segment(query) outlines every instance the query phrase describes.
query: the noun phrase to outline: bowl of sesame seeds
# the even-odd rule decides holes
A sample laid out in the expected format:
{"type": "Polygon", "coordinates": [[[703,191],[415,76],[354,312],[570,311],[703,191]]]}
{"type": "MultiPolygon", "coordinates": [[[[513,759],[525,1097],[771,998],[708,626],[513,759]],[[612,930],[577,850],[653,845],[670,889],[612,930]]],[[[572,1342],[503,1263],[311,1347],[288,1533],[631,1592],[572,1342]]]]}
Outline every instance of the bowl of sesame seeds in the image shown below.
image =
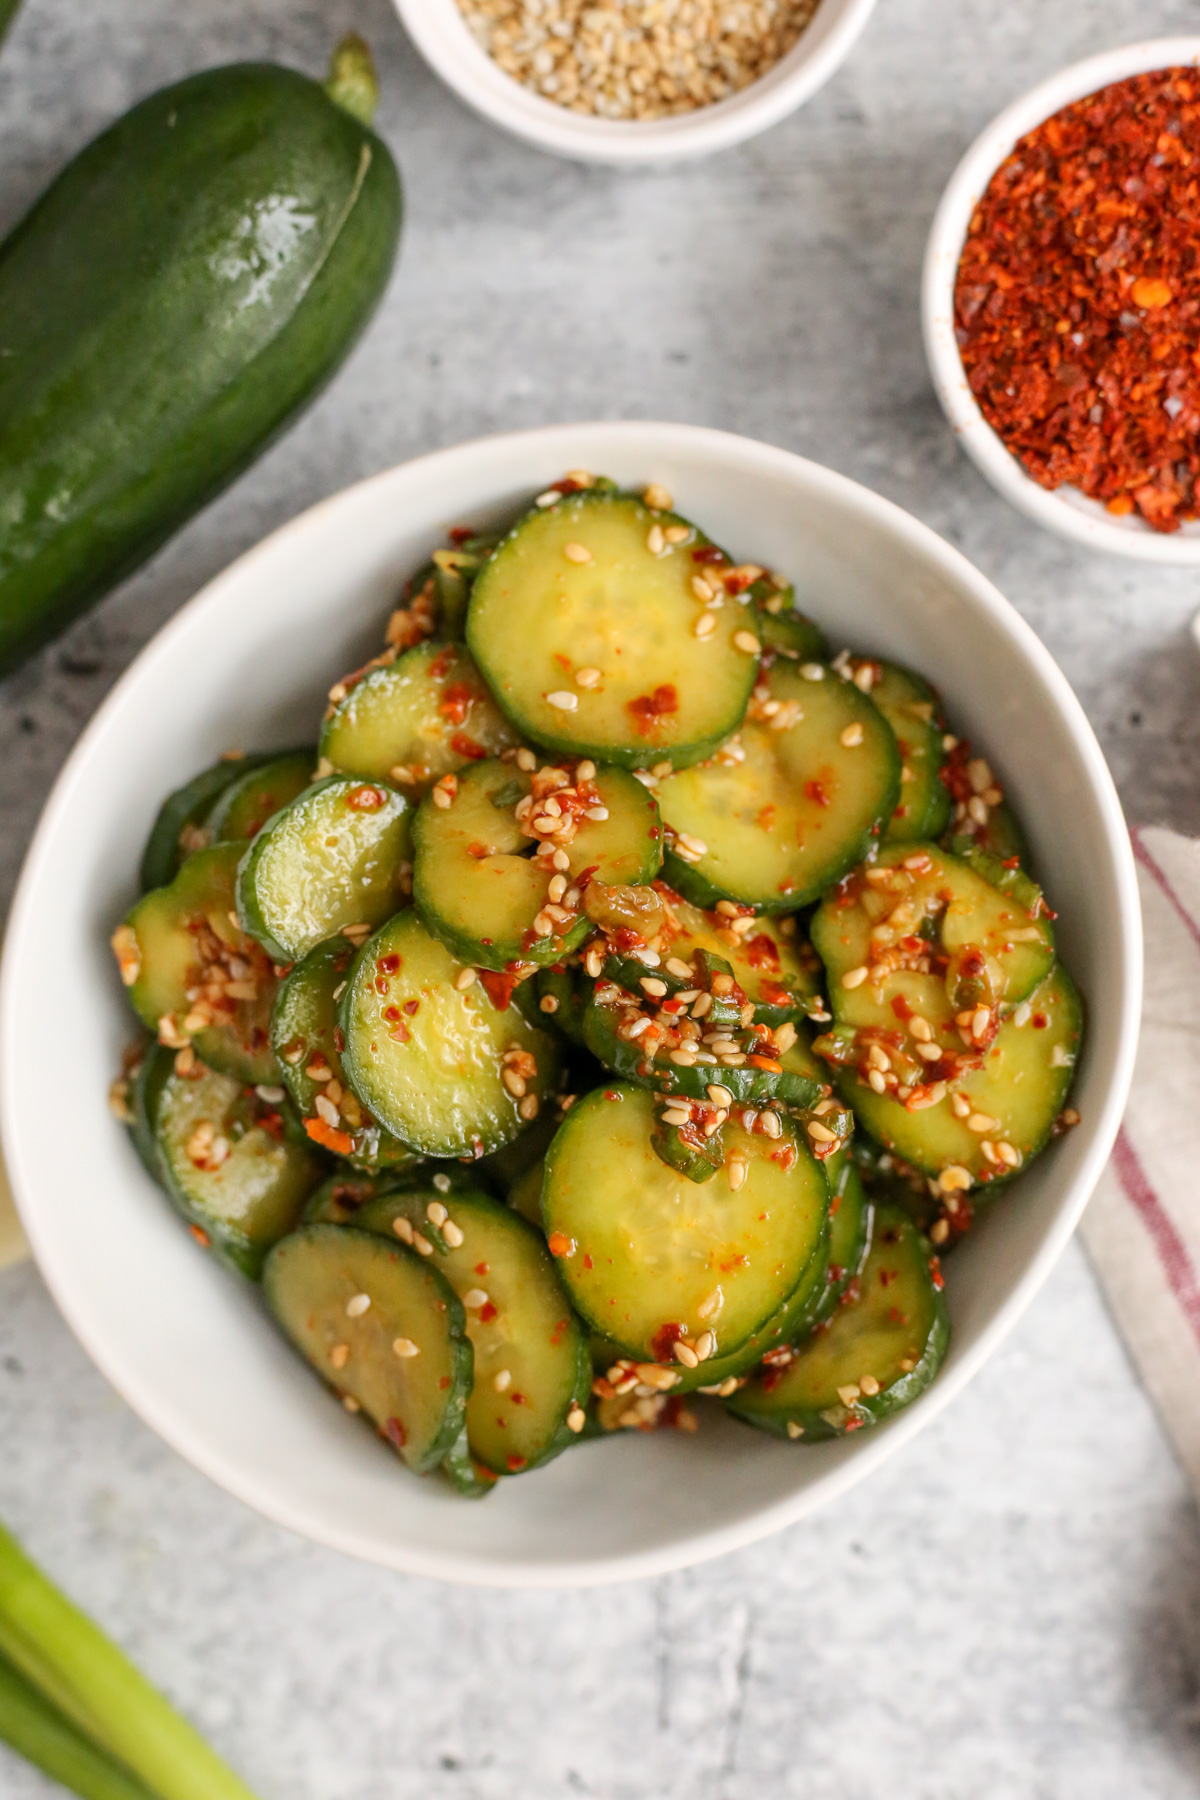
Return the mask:
{"type": "Polygon", "coordinates": [[[1074,64],[1027,93],[998,115],[969,149],[945,189],[930,233],[923,272],[922,309],[927,360],[941,405],[965,452],[1004,498],[1042,526],[1087,548],[1162,565],[1200,565],[1200,292],[1196,280],[1195,164],[1200,156],[1200,36],[1133,43],[1074,64]]]}
{"type": "Polygon", "coordinates": [[[701,156],[729,147],[774,125],[810,98],[843,62],[866,23],[876,0],[394,0],[418,51],[462,100],[493,123],[545,151],[581,161],[614,165],[646,165],[701,156]]]}
{"type": "Polygon", "coordinates": [[[1078,701],[1038,638],[988,580],[926,526],[857,483],[778,448],[690,425],[606,422],[548,427],[471,442],[384,472],[310,509],[238,560],[170,620],[121,679],[81,737],[49,800],[28,855],[8,923],[0,993],[0,1123],[14,1196],[43,1277],[82,1344],[124,1398],[167,1443],[237,1498],[301,1536],[390,1568],[437,1579],[511,1587],[579,1586],[657,1574],[740,1548],[833,1502],[925,1427],[974,1375],[1019,1317],[1061,1254],[1108,1157],[1127,1097],[1140,1007],[1141,930],[1131,848],[1112,780],[1078,701]],[[574,469],[608,471],[623,489],[657,484],[739,556],[754,552],[795,582],[797,603],[835,638],[928,672],[980,761],[963,775],[981,805],[997,776],[1027,826],[1033,864],[1059,912],[1057,939],[1088,1003],[1088,1038],[1071,1097],[1079,1117],[945,1260],[951,1343],[939,1380],[902,1414],[856,1436],[798,1446],[746,1428],[714,1404],[695,1430],[627,1431],[602,1444],[584,1441],[469,1507],[444,1484],[397,1470],[393,1452],[336,1405],[290,1350],[247,1284],[236,1285],[177,1223],[109,1113],[105,1097],[129,1031],[124,993],[105,941],[135,892],[131,873],[163,788],[233,745],[298,741],[325,704],[329,668],[361,665],[407,574],[441,543],[448,519],[485,529],[574,469]]]}

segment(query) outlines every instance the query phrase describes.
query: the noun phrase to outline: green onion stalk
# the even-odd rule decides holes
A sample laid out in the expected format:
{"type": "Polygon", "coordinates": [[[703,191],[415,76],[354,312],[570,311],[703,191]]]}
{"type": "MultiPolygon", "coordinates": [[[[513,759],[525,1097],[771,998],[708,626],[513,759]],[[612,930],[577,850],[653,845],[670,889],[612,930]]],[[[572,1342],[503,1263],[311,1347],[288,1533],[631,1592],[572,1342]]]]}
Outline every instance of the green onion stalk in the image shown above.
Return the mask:
{"type": "Polygon", "coordinates": [[[87,1616],[65,1598],[0,1526],[0,1739],[84,1800],[255,1800],[254,1796],[87,1616]]]}

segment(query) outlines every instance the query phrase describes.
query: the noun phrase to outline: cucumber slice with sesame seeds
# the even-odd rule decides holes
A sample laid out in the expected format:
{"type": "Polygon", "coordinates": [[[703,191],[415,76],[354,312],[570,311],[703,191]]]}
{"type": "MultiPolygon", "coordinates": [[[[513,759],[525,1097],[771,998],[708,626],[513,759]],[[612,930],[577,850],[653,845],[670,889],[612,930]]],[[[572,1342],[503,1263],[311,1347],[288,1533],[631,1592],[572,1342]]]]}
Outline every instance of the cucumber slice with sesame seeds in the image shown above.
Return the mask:
{"type": "Polygon", "coordinates": [[[271,1016],[271,1041],[283,1080],[311,1140],[361,1170],[401,1173],[418,1165],[420,1158],[376,1121],[348,1089],[338,1047],[337,1005],[357,952],[344,937],[322,942],[296,965],[280,985],[271,1016]]]}
{"type": "Polygon", "coordinates": [[[662,981],[670,995],[696,987],[712,991],[702,958],[704,953],[724,960],[745,998],[753,1005],[755,1021],[773,1026],[789,1021],[797,1022],[822,1009],[818,1001],[823,987],[823,967],[808,941],[796,933],[793,920],[779,920],[723,901],[726,911],[704,912],[661,882],[654,884],[662,907],[662,923],[655,935],[655,949],[647,956],[640,952],[622,952],[610,943],[603,967],[606,978],[634,991],[645,974],[662,981]]]}
{"type": "Polygon", "coordinates": [[[686,1004],[669,1000],[663,1004],[637,996],[608,982],[598,983],[582,1015],[585,1044],[604,1066],[625,1079],[664,1093],[705,1100],[713,1084],[724,1090],[732,1101],[756,1104],[774,1102],[799,1109],[815,1105],[830,1089],[790,1024],[775,1029],[792,1039],[781,1051],[769,1027],[718,1027],[717,1032],[706,1032],[707,1020],[691,1021],[686,1004]],[[679,1023],[693,1034],[684,1037],[679,1023]]]}
{"type": "Polygon", "coordinates": [[[583,1014],[592,986],[590,980],[575,966],[553,965],[539,971],[517,991],[517,997],[528,996],[529,1002],[527,1013],[531,1023],[540,1023],[565,1038],[568,1043],[582,1047],[584,1043],[582,1026],[583,1014]]]}
{"type": "Polygon", "coordinates": [[[480,981],[458,986],[465,972],[411,910],[397,915],[365,945],[353,965],[338,1011],[344,1043],[341,1055],[347,1081],[360,1103],[388,1130],[420,1153],[439,1157],[479,1157],[516,1137],[555,1087],[559,1054],[548,1036],[529,1025],[516,1006],[496,1006],[480,981]]]}
{"type": "Polygon", "coordinates": [[[111,940],[132,1007],[148,1029],[176,1049],[190,1043],[212,1068],[249,1083],[277,1081],[280,1073],[269,1043],[269,1020],[278,981],[268,956],[239,926],[233,913],[241,844],[222,844],[198,851],[186,860],[170,884],[142,896],[111,940]]]}
{"type": "Polygon", "coordinates": [[[205,826],[214,841],[249,842],[275,813],[288,804],[311,784],[317,753],[308,747],[275,757],[242,773],[222,791],[205,820],[205,826]]]}
{"type": "Polygon", "coordinates": [[[892,662],[851,657],[837,663],[842,675],[866,691],[892,727],[901,759],[901,790],[898,804],[883,833],[884,842],[908,842],[939,837],[949,824],[952,804],[949,791],[941,779],[943,724],[937,693],[922,677],[892,662]]]}
{"type": "Polygon", "coordinates": [[[790,584],[779,589],[768,577],[754,583],[749,591],[755,604],[756,624],[766,652],[794,662],[825,663],[831,654],[828,641],[819,626],[796,607],[794,590],[790,584]]]}
{"type": "Polygon", "coordinates": [[[873,864],[863,866],[819,907],[811,923],[812,940],[827,969],[830,1007],[836,1024],[853,1028],[864,1065],[871,1059],[885,1091],[952,1078],[959,1063],[972,1057],[995,1029],[996,1018],[1024,1000],[1045,977],[1054,961],[1054,936],[1039,889],[1017,871],[999,871],[1007,886],[996,887],[978,869],[931,844],[884,846],[873,864]]]}
{"type": "Polygon", "coordinates": [[[140,869],[140,886],[143,893],[170,884],[186,858],[199,849],[208,847],[215,840],[205,825],[214,803],[226,789],[251,770],[272,759],[270,753],[248,756],[241,753],[231,753],[166,797],[157,815],[144,851],[140,869]]]}
{"type": "Polygon", "coordinates": [[[501,542],[474,580],[466,627],[467,642],[496,699],[519,732],[552,751],[636,768],[667,761],[677,766],[705,755],[739,725],[758,669],[759,642],[745,586],[726,558],[697,528],[670,512],[652,510],[636,495],[591,489],[534,506],[501,542]]]}
{"type": "Polygon", "coordinates": [[[457,540],[450,548],[435,550],[429,567],[442,633],[448,637],[462,639],[471,589],[479,571],[499,540],[499,533],[455,534],[457,540]]]}
{"type": "Polygon", "coordinates": [[[930,1386],[944,1359],[949,1341],[949,1323],[936,1262],[927,1243],[903,1213],[884,1206],[876,1216],[871,1248],[860,1278],[858,1295],[786,1361],[764,1369],[725,1403],[729,1412],[744,1422],[782,1437],[808,1442],[840,1436],[881,1422],[916,1400],[930,1386]]]}
{"type": "Polygon", "coordinates": [[[295,1225],[322,1172],[319,1160],[287,1131],[281,1109],[282,1089],[255,1090],[194,1060],[189,1074],[179,1073],[176,1054],[156,1045],[150,1053],[140,1099],[156,1147],[159,1178],[169,1197],[192,1226],[195,1236],[228,1264],[256,1280],[268,1249],[295,1225]]]}
{"type": "Polygon", "coordinates": [[[321,1378],[367,1417],[415,1473],[427,1472],[453,1450],[462,1431],[474,1360],[461,1304],[442,1274],[405,1245],[351,1225],[313,1223],[284,1238],[268,1256],[263,1275],[264,1296],[276,1322],[321,1378]]]}
{"type": "Polygon", "coordinates": [[[381,781],[363,782],[348,776],[334,776],[313,784],[266,823],[245,853],[238,872],[237,908],[242,927],[282,963],[297,961],[322,941],[349,927],[375,927],[406,903],[411,880],[411,801],[381,781]]]}
{"type": "Polygon", "coordinates": [[[669,1100],[657,1104],[651,1143],[656,1155],[670,1168],[699,1184],[712,1179],[725,1163],[725,1144],[721,1114],[707,1101],[699,1105],[673,1095],[669,1100]]]}
{"type": "Polygon", "coordinates": [[[941,838],[942,846],[961,857],[971,847],[977,848],[1006,865],[1015,862],[1027,871],[1032,867],[1029,846],[1020,822],[1007,801],[1002,800],[998,805],[989,808],[987,820],[981,824],[968,818],[953,823],[941,838]]]}
{"type": "Polygon", "coordinates": [[[542,1200],[544,1230],[573,1303],[586,1322],[636,1359],[697,1365],[746,1341],[794,1292],[819,1245],[828,1212],[829,1194],[823,1171],[785,1121],[778,1139],[728,1123],[725,1172],[701,1186],[666,1166],[653,1150],[654,1099],[633,1085],[613,1085],[584,1096],[569,1111],[548,1152],[542,1200]]]}
{"type": "Polygon", "coordinates": [[[860,1047],[834,1033],[817,1045],[842,1064],[837,1085],[864,1130],[888,1151],[932,1179],[949,1195],[1001,1182],[1029,1164],[1045,1146],[1066,1103],[1082,1039],[1083,1011],[1079,993],[1061,962],[1032,994],[1003,1021],[990,1042],[967,1060],[962,1072],[948,1083],[914,1090],[905,1102],[889,1092],[878,1094],[867,1082],[860,1047]]]}
{"type": "Polygon", "coordinates": [[[793,911],[817,898],[865,856],[894,809],[900,792],[900,761],[893,732],[870,698],[820,664],[797,665],[776,663],[761,681],[738,736],[706,763],[663,779],[656,792],[668,838],[663,877],[697,906],[712,907],[723,898],[769,912],[793,911]]]}
{"type": "Polygon", "coordinates": [[[474,1385],[467,1405],[465,1422],[472,1456],[496,1474],[519,1474],[545,1463],[566,1448],[577,1432],[567,1421],[576,1415],[579,1426],[590,1389],[591,1369],[585,1334],[575,1317],[541,1233],[502,1202],[479,1192],[416,1189],[370,1201],[357,1216],[356,1225],[413,1244],[449,1281],[465,1308],[465,1328],[474,1348],[474,1385]]]}
{"type": "Polygon", "coordinates": [[[417,797],[444,775],[515,745],[518,738],[492,699],[470,655],[460,646],[426,641],[406,651],[390,664],[372,669],[348,686],[326,719],[320,738],[319,753],[332,768],[368,780],[388,780],[417,797]]]}
{"type": "Polygon", "coordinates": [[[858,1169],[846,1151],[840,1151],[826,1160],[825,1169],[831,1192],[831,1231],[826,1284],[805,1324],[811,1327],[832,1316],[838,1305],[852,1292],[866,1260],[871,1240],[873,1208],[858,1169]]]}

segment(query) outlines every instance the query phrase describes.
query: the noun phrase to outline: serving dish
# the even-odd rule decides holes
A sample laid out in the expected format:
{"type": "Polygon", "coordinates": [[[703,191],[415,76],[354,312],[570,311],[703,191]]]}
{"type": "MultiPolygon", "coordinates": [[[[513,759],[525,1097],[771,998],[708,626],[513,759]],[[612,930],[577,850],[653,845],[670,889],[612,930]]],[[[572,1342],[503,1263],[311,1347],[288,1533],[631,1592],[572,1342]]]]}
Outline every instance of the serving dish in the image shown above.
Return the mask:
{"type": "Polygon", "coordinates": [[[1044,648],[993,587],[927,528],[853,482],[779,449],[689,426],[634,423],[558,426],[476,441],[381,474],[310,510],[235,563],[159,633],[107,699],[61,774],[30,851],[10,920],[0,992],[0,1123],[22,1220],[56,1300],[92,1357],[145,1420],[195,1465],[265,1515],[315,1540],[411,1573],[501,1585],[580,1585],[660,1572],[733,1549],[797,1519],[845,1491],[931,1419],[985,1360],[1053,1267],[1106,1160],[1128,1089],[1140,995],[1140,929],[1132,856],[1112,782],[1083,712],[1044,648]],[[662,481],[736,553],[747,543],[796,578],[798,602],[839,636],[930,670],[958,721],[1003,773],[1060,919],[1061,947],[1090,1005],[1089,1045],[1074,1097],[1083,1123],[1057,1144],[955,1254],[947,1278],[954,1342],[939,1383],[903,1417],[856,1439],[796,1450],[714,1417],[694,1437],[676,1432],[578,1448],[473,1508],[433,1485],[401,1477],[389,1452],[336,1409],[275,1333],[253,1296],[202,1256],[162,1202],[105,1105],[128,1028],[106,936],[132,898],[132,872],[162,790],[231,745],[295,741],[319,715],[330,669],[362,661],[403,578],[454,523],[487,521],[567,467],[601,468],[623,482],[662,481]]]}
{"type": "Polygon", "coordinates": [[[1109,85],[1135,75],[1174,66],[1200,66],[1200,38],[1194,35],[1139,41],[1077,62],[1041,83],[1001,112],[982,132],[960,162],[942,195],[929,236],[922,277],[922,318],[927,359],[939,401],[964,450],[992,485],[1021,512],[1060,536],[1096,550],[1164,565],[1200,565],[1200,519],[1169,535],[1156,532],[1138,516],[1114,517],[1099,503],[1073,488],[1046,489],[1031,478],[985,419],[967,381],[955,335],[954,292],[958,265],[973,213],[997,168],[1011,153],[1018,140],[1066,106],[1109,85]]]}
{"type": "Polygon", "coordinates": [[[805,102],[825,84],[849,54],[873,10],[876,0],[822,0],[814,19],[790,52],[766,75],[738,94],[685,115],[654,121],[615,121],[577,114],[535,93],[505,73],[475,40],[454,0],[393,0],[401,18],[421,55],[458,97],[489,121],[534,147],[577,161],[622,166],[662,164],[713,154],[772,127],[805,102]]]}

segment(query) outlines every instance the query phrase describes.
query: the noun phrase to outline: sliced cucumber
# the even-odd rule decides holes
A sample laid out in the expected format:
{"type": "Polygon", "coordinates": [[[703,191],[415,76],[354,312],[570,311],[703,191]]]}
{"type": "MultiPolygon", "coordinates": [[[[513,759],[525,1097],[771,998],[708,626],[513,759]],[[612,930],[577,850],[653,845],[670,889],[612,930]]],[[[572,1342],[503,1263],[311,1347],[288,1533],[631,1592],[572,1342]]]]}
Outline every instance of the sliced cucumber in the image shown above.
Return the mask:
{"type": "Polygon", "coordinates": [[[574,1315],[542,1235],[506,1205],[477,1191],[438,1192],[431,1189],[391,1194],[366,1204],[356,1222],[361,1228],[410,1241],[445,1276],[465,1308],[467,1333],[474,1348],[474,1384],[466,1409],[466,1427],[472,1456],[497,1474],[515,1474],[539,1466],[565,1449],[577,1434],[567,1420],[578,1414],[578,1425],[590,1391],[591,1369],[585,1335],[574,1315]]]}
{"type": "Polygon", "coordinates": [[[478,980],[458,987],[465,971],[411,911],[395,916],[359,953],[340,1004],[339,1023],[345,1043],[341,1053],[347,1080],[360,1103],[389,1131],[423,1155],[478,1157],[514,1138],[539,1111],[557,1076],[558,1056],[550,1039],[529,1025],[516,1007],[497,1008],[478,980]]]}
{"type": "Polygon", "coordinates": [[[830,653],[828,641],[819,626],[796,607],[794,590],[790,584],[780,589],[767,578],[753,584],[750,592],[756,608],[756,624],[766,652],[793,661],[820,663],[827,661],[830,653]]]}
{"type": "Polygon", "coordinates": [[[540,1232],[542,1219],[541,1206],[541,1195],[544,1173],[544,1157],[537,1160],[517,1177],[508,1190],[508,1204],[540,1232]]]}
{"type": "Polygon", "coordinates": [[[153,1132],[162,1184],[201,1242],[210,1246],[224,1261],[256,1280],[269,1248],[296,1224],[307,1198],[320,1180],[321,1168],[315,1156],[289,1133],[277,1098],[263,1099],[255,1090],[192,1059],[192,1073],[179,1074],[176,1054],[156,1045],[149,1059],[142,1097],[146,1120],[153,1132]]]}
{"type": "Polygon", "coordinates": [[[792,1295],[818,1247],[828,1211],[829,1195],[823,1172],[786,1123],[778,1140],[729,1122],[726,1174],[701,1186],[663,1165],[653,1150],[654,1100],[635,1086],[617,1085],[591,1092],[570,1110],[549,1151],[543,1191],[543,1225],[575,1306],[592,1328],[611,1338],[630,1356],[693,1366],[738,1347],[792,1295]]]}
{"type": "Polygon", "coordinates": [[[1028,870],[1032,865],[1027,839],[1019,821],[1008,802],[1003,800],[989,810],[987,820],[981,824],[967,818],[951,826],[941,839],[944,847],[961,856],[972,846],[1009,866],[1016,865],[1028,870]]]}
{"type": "Polygon", "coordinates": [[[467,1432],[464,1427],[442,1463],[442,1472],[461,1498],[480,1499],[494,1491],[498,1477],[472,1456],[467,1432]]]}
{"type": "Polygon", "coordinates": [[[739,726],[757,671],[759,641],[744,593],[729,593],[728,561],[694,526],[670,513],[653,511],[634,495],[593,490],[570,494],[525,515],[493,553],[475,581],[468,614],[467,641],[499,704],[522,735],[554,751],[637,767],[668,760],[678,765],[701,757],[739,726]],[[707,635],[697,635],[697,623],[705,615],[715,621],[707,635]]]}
{"type": "Polygon", "coordinates": [[[562,1036],[569,1044],[583,1046],[583,1015],[591,990],[591,983],[576,966],[553,965],[539,971],[516,992],[519,1001],[523,995],[528,997],[527,1015],[532,1023],[544,1024],[562,1036]]]}
{"type": "Polygon", "coordinates": [[[621,938],[611,936],[603,971],[610,980],[634,991],[646,975],[663,983],[669,995],[695,988],[712,992],[711,958],[723,964],[733,978],[739,997],[753,1004],[755,1021],[772,1025],[801,1020],[822,1009],[819,998],[823,984],[821,962],[806,940],[796,935],[794,925],[725,901],[727,912],[704,912],[661,882],[654,884],[662,907],[662,924],[652,937],[654,948],[649,957],[620,947],[621,938]]]}
{"type": "Polygon", "coordinates": [[[901,1211],[882,1207],[877,1214],[872,1246],[859,1282],[858,1298],[844,1307],[785,1364],[766,1369],[726,1402],[728,1411],[745,1422],[782,1437],[814,1442],[877,1424],[913,1402],[930,1385],[943,1361],[949,1341],[949,1324],[936,1262],[928,1245],[901,1211]]]}
{"type": "Polygon", "coordinates": [[[413,1471],[420,1474],[437,1465],[453,1449],[461,1433],[472,1380],[473,1355],[460,1302],[439,1270],[400,1243],[350,1225],[308,1224],[281,1241],[268,1257],[263,1277],[265,1299],[285,1334],[327,1383],[365,1413],[413,1471]]]}
{"type": "Polygon", "coordinates": [[[634,995],[610,983],[599,983],[583,1013],[584,1043],[606,1068],[629,1080],[662,1092],[704,1100],[716,1084],[734,1101],[761,1104],[772,1101],[797,1109],[813,1106],[830,1091],[810,1053],[789,1024],[775,1029],[791,1038],[784,1050],[779,1048],[771,1027],[750,1024],[746,1027],[720,1025],[709,1031],[710,1017],[695,1021],[684,1002],[668,999],[661,1003],[634,995]]]}
{"type": "Polygon", "coordinates": [[[306,748],[284,754],[245,771],[222,791],[204,823],[215,841],[249,842],[275,813],[287,805],[311,784],[317,752],[306,748]]]}
{"type": "Polygon", "coordinates": [[[404,1144],[377,1123],[348,1088],[338,1046],[337,1003],[346,984],[356,952],[345,939],[329,939],[310,952],[281,983],[271,1016],[271,1041],[284,1082],[313,1142],[362,1170],[402,1172],[415,1166],[420,1159],[404,1144]]]}
{"type": "Polygon", "coordinates": [[[385,1189],[386,1183],[377,1177],[347,1170],[341,1170],[320,1184],[309,1198],[302,1213],[302,1223],[324,1223],[345,1224],[353,1221],[359,1209],[385,1189]]]}
{"type": "Polygon", "coordinates": [[[1048,972],[1054,960],[1054,939],[1040,892],[1026,877],[1000,870],[1009,891],[992,885],[976,868],[931,844],[884,846],[874,864],[862,868],[822,903],[811,924],[812,937],[828,973],[829,1003],[838,1026],[851,1028],[865,1069],[872,1049],[883,1092],[950,1080],[990,1042],[1001,1016],[1028,996],[1048,972]]]}
{"type": "Polygon", "coordinates": [[[140,871],[141,892],[170,885],[184,860],[198,849],[207,847],[214,841],[205,824],[214,803],[225,790],[252,769],[271,759],[266,755],[247,756],[240,753],[231,753],[168,796],[160,808],[144,851],[140,871]]]}
{"type": "Polygon", "coordinates": [[[884,832],[884,842],[908,842],[939,837],[950,821],[951,797],[940,776],[944,727],[936,692],[922,677],[898,665],[880,660],[848,657],[837,661],[841,674],[870,695],[894,731],[902,763],[900,800],[884,832]]]}
{"type": "Polygon", "coordinates": [[[452,548],[436,550],[433,554],[430,571],[442,634],[457,639],[462,637],[471,589],[480,569],[498,541],[498,534],[468,534],[455,543],[452,548]]]}
{"type": "Polygon", "coordinates": [[[333,776],[312,785],[265,824],[244,856],[238,873],[237,908],[243,928],[281,962],[297,961],[318,944],[348,927],[377,926],[405,903],[411,880],[411,801],[381,781],[364,782],[348,776],[333,776]]]}
{"type": "Polygon", "coordinates": [[[905,1102],[888,1091],[881,1095],[868,1086],[866,1056],[860,1033],[846,1041],[838,1032],[817,1043],[844,1065],[838,1085],[862,1126],[879,1144],[925,1175],[938,1178],[946,1194],[965,1193],[972,1185],[1002,1181],[1029,1164],[1046,1144],[1068,1097],[1083,1032],[1083,1008],[1077,989],[1061,963],[999,1027],[988,1047],[968,1059],[965,1068],[950,1082],[913,1088],[905,1102]]]}
{"type": "Polygon", "coordinates": [[[674,1096],[657,1107],[651,1142],[656,1155],[669,1167],[695,1182],[709,1181],[725,1164],[725,1142],[721,1109],[715,1109],[709,1101],[698,1104],[674,1096]]]}
{"type": "Polygon", "coordinates": [[[900,764],[894,734],[871,699],[821,665],[776,664],[760,684],[737,740],[703,765],[668,776],[658,788],[658,801],[668,836],[665,878],[697,906],[711,907],[722,898],[771,912],[792,911],[814,900],[863,858],[895,808],[900,790],[900,764]]]}
{"type": "Polygon", "coordinates": [[[827,1281],[807,1324],[817,1324],[830,1317],[841,1302],[856,1290],[855,1285],[865,1263],[871,1242],[873,1207],[858,1170],[847,1152],[843,1151],[826,1161],[825,1169],[831,1192],[831,1229],[827,1281]]]}
{"type": "Polygon", "coordinates": [[[221,844],[197,852],[186,860],[169,886],[150,891],[136,905],[111,939],[128,996],[141,1021],[173,1049],[192,1043],[197,1053],[213,1068],[249,1083],[277,1081],[280,1073],[269,1044],[269,1020],[278,981],[267,954],[238,926],[233,911],[240,844],[221,844]]]}

